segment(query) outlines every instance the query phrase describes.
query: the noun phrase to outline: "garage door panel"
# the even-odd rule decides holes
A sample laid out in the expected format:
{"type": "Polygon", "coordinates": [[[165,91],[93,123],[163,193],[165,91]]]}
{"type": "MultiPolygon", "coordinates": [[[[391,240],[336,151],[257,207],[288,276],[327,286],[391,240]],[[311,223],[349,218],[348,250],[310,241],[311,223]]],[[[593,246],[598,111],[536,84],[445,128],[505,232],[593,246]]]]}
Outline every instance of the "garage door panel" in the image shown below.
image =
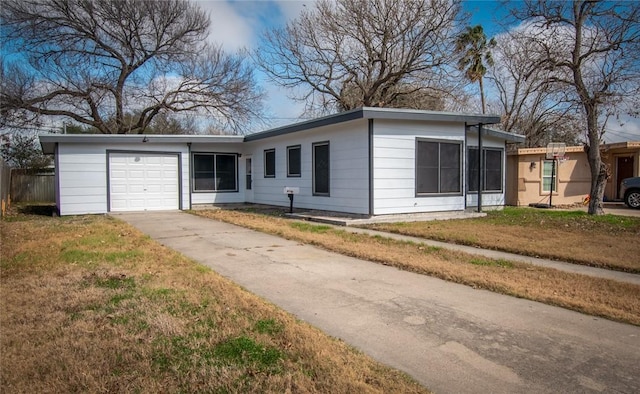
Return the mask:
{"type": "Polygon", "coordinates": [[[115,211],[169,210],[179,209],[179,198],[178,155],[146,153],[110,153],[109,161],[110,165],[109,176],[110,210],[115,211]]]}

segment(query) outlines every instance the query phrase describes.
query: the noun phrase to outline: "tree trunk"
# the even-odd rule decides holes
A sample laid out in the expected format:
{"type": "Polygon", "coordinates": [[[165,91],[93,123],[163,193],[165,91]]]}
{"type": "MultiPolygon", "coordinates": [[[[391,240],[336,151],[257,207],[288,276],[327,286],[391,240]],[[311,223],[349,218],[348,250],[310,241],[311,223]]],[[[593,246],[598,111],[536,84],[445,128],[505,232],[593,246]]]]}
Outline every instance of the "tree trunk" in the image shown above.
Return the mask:
{"type": "Polygon", "coordinates": [[[479,83],[480,94],[481,98],[482,114],[485,114],[486,112],[485,103],[485,99],[483,85],[483,79],[481,76],[478,81],[479,83]]]}
{"type": "Polygon", "coordinates": [[[600,139],[597,127],[596,111],[592,108],[587,110],[587,121],[589,145],[587,151],[588,160],[591,172],[591,181],[590,198],[588,210],[588,214],[597,215],[604,214],[603,205],[603,199],[607,178],[607,174],[606,167],[602,161],[600,150],[600,139]]]}

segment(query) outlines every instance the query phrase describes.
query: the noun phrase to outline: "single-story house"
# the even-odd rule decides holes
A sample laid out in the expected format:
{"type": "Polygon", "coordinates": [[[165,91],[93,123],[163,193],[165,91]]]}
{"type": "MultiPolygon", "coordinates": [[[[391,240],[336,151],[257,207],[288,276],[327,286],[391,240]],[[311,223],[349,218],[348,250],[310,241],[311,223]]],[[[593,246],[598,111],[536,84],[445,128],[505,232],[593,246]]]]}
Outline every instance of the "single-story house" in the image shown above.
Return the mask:
{"type": "MultiPolygon", "coordinates": [[[[551,184],[553,161],[546,159],[546,148],[526,148],[507,151],[507,183],[506,204],[518,206],[541,203],[548,204],[551,190],[551,184]]],[[[569,205],[583,202],[590,193],[591,174],[586,153],[583,146],[567,146],[565,150],[564,158],[556,161],[552,199],[552,205],[569,205]]],[[[640,176],[640,141],[631,141],[605,144],[601,144],[601,155],[610,175],[605,188],[605,201],[615,201],[620,200],[625,196],[619,196],[619,188],[621,180],[629,177],[640,176]]]]}
{"type": "Polygon", "coordinates": [[[260,203],[287,207],[290,203],[285,189],[294,192],[294,207],[299,208],[333,211],[373,216],[389,214],[464,210],[478,205],[478,184],[483,184],[481,191],[483,206],[502,207],[505,202],[506,143],[523,141],[524,137],[483,128],[500,120],[497,116],[396,109],[360,108],[354,110],[244,136],[190,135],[70,135],[58,134],[40,135],[40,141],[45,154],[54,154],[56,171],[56,202],[60,215],[87,214],[126,211],[190,209],[199,204],[242,203],[260,203]],[[482,155],[478,155],[478,146],[482,146],[482,155]]]}

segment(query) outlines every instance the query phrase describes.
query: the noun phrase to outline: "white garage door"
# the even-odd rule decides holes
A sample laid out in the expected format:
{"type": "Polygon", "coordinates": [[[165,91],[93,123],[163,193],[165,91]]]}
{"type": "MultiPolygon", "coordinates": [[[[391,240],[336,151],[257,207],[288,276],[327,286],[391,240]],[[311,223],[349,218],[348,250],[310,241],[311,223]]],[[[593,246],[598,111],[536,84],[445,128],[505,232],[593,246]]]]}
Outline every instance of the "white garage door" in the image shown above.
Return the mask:
{"type": "Polygon", "coordinates": [[[115,212],[120,211],[167,210],[179,209],[178,155],[147,153],[109,153],[109,176],[110,210],[115,212]]]}

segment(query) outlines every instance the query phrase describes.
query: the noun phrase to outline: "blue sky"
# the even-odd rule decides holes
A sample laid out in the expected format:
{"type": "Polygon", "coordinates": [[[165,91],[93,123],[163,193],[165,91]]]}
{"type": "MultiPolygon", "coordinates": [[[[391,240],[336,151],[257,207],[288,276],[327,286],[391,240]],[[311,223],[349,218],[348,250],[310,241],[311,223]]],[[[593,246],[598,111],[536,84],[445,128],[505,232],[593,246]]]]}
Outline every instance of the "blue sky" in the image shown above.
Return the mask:
{"type": "MultiPolygon", "coordinates": [[[[244,48],[252,50],[258,47],[259,37],[264,30],[273,27],[284,26],[287,21],[296,17],[304,7],[313,7],[314,0],[192,0],[197,2],[206,10],[210,12],[212,22],[210,40],[219,44],[229,51],[234,51],[244,48]]],[[[304,105],[287,98],[287,91],[266,81],[263,75],[258,72],[258,80],[267,93],[267,119],[272,127],[299,121],[304,105]]],[[[482,25],[488,37],[493,37],[511,26],[504,26],[509,13],[499,1],[483,0],[468,0],[463,2],[464,11],[470,14],[470,25],[482,25]]],[[[624,118],[626,123],[622,126],[614,121],[608,124],[608,131],[605,138],[608,142],[627,140],[640,140],[640,119],[624,118]]]]}
{"type": "MultiPolygon", "coordinates": [[[[194,0],[211,15],[211,30],[210,41],[223,46],[226,50],[233,51],[245,48],[251,50],[258,47],[259,37],[266,29],[284,26],[286,22],[294,18],[306,7],[313,7],[314,0],[194,0]]],[[[286,91],[267,82],[262,74],[258,73],[259,81],[268,94],[267,107],[269,112],[268,118],[274,126],[293,122],[301,119],[297,117],[302,113],[304,104],[287,99],[286,91]]],[[[498,1],[473,0],[464,2],[464,10],[471,14],[471,25],[482,24],[489,37],[497,34],[503,29],[492,21],[493,16],[502,13],[498,1]]]]}

